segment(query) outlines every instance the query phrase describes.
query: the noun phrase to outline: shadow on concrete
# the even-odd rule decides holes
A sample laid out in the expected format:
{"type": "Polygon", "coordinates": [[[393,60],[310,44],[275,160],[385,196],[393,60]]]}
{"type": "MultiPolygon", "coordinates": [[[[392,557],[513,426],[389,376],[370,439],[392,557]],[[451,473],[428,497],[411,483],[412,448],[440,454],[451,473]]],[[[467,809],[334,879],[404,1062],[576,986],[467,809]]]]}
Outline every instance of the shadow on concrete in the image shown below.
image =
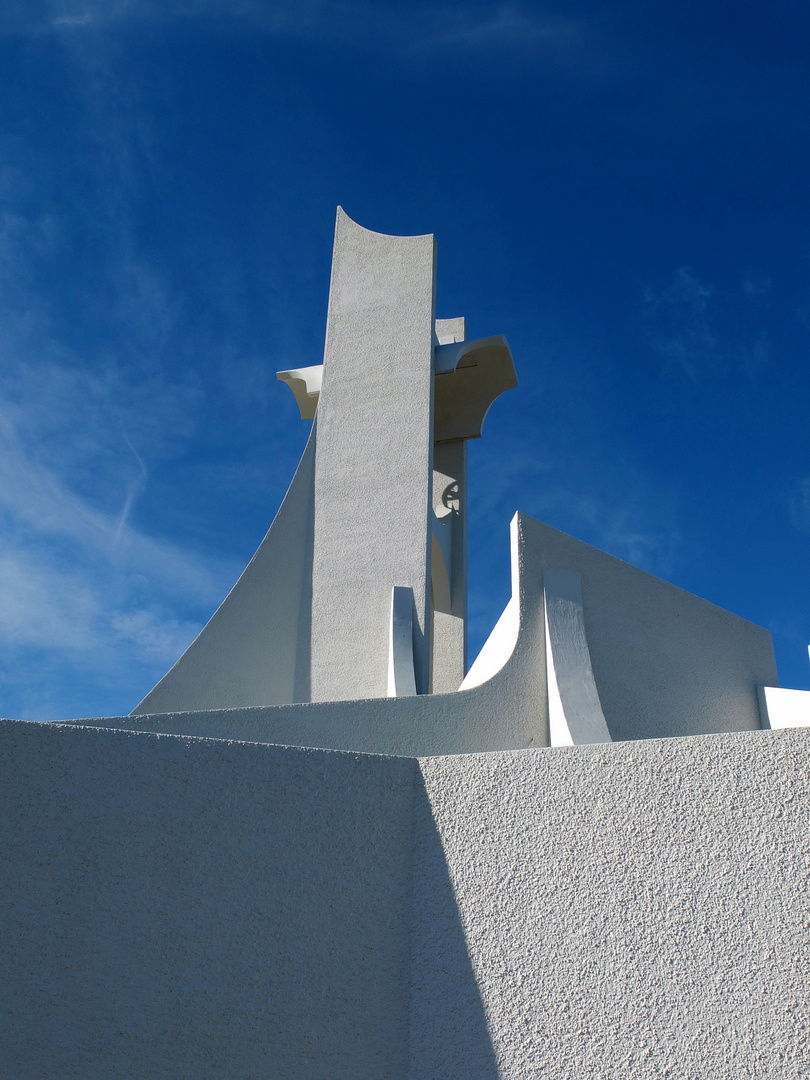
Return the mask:
{"type": "Polygon", "coordinates": [[[415,777],[410,952],[410,1055],[409,1080],[498,1080],[500,1075],[488,1029],[485,1011],[472,966],[443,848],[421,773],[415,777]]]}

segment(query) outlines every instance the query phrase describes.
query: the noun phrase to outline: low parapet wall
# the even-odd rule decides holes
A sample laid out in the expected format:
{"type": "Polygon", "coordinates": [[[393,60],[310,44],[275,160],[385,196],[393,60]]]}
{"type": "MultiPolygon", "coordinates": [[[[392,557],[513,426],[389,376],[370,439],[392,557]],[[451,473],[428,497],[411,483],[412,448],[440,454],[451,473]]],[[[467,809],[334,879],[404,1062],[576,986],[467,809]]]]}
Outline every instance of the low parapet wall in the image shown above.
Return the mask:
{"type": "Polygon", "coordinates": [[[0,1077],[46,1076],[51,1080],[244,1080],[251,1077],[453,1080],[598,1078],[804,1076],[810,1059],[807,986],[810,938],[807,730],[764,731],[596,746],[408,759],[65,726],[6,722],[0,723],[1,983],[0,1077]]]}
{"type": "MultiPolygon", "coordinates": [[[[486,1016],[499,1075],[514,1080],[697,1078],[806,1077],[810,1060],[810,861],[808,731],[759,732],[421,761],[421,769],[486,1016]]],[[[418,997],[417,1031],[429,1031],[446,986],[434,998],[418,997]]],[[[447,1036],[435,1029],[415,1075],[428,1077],[430,1060],[447,1036]]],[[[449,1060],[431,1075],[460,1078],[471,1074],[449,1060]]]]}

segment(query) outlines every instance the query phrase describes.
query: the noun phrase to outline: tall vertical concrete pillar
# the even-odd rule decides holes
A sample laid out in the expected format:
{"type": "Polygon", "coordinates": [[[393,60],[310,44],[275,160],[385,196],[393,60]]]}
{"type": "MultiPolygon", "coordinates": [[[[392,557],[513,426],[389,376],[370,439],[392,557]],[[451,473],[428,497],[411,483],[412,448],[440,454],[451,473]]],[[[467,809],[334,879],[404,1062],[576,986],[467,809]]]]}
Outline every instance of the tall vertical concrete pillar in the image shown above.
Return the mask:
{"type": "Polygon", "coordinates": [[[315,506],[312,581],[310,694],[313,702],[386,696],[392,587],[411,588],[414,602],[414,667],[417,692],[427,692],[429,675],[429,589],[430,573],[435,245],[433,235],[403,237],[378,234],[358,226],[339,208],[336,227],[315,464],[315,506]]]}
{"type": "Polygon", "coordinates": [[[478,437],[491,401],[517,383],[510,353],[502,336],[467,342],[464,318],[434,320],[436,255],[434,236],[389,236],[358,227],[339,207],[337,214],[324,363],[277,373],[296,397],[303,418],[315,421],[305,453],[277,517],[239,581],[192,645],[135,710],[135,714],[377,698],[458,690],[466,670],[466,440],[478,437]]]}
{"type": "Polygon", "coordinates": [[[467,539],[467,440],[458,439],[434,444],[433,495],[434,510],[431,579],[432,620],[431,693],[456,692],[466,675],[467,539]]]}

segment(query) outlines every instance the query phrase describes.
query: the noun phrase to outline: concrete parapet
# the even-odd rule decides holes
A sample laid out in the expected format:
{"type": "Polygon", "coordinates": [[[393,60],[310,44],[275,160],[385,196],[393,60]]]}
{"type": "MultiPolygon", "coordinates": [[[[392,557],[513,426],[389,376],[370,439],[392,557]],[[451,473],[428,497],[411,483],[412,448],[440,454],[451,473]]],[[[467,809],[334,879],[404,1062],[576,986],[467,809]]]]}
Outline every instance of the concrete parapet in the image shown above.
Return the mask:
{"type": "Polygon", "coordinates": [[[252,1077],[448,1080],[689,1077],[805,1076],[808,1059],[810,938],[807,730],[766,731],[420,760],[11,721],[0,724],[0,823],[3,998],[0,1077],[102,1080],[245,1080],[252,1077]]]}

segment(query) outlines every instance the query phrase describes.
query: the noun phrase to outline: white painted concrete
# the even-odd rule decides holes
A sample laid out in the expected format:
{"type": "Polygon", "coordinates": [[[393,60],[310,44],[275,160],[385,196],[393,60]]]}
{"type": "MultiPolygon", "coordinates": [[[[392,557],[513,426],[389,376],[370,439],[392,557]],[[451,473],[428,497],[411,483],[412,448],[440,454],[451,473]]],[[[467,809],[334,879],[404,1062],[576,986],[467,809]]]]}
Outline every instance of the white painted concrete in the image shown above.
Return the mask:
{"type": "Polygon", "coordinates": [[[5,1080],[315,1080],[405,1080],[408,1054],[408,959],[414,764],[406,760],[44,725],[0,722],[0,987],[0,1076],[5,1080]]]}
{"type": "Polygon", "coordinates": [[[519,607],[517,598],[513,596],[509,601],[460,686],[460,690],[468,690],[486,683],[496,677],[511,658],[517,645],[520,633],[519,607]]]}
{"type": "Polygon", "coordinates": [[[309,673],[313,492],[316,433],[315,425],[285,499],[259,549],[223,603],[187,651],[135,709],[133,714],[201,709],[235,708],[309,700],[309,673]]]}
{"type": "Polygon", "coordinates": [[[232,1080],[279,1076],[289,1080],[598,1080],[668,1076],[800,1080],[810,1059],[810,936],[809,731],[755,731],[708,737],[412,760],[42,724],[0,722],[0,986],[0,1076],[69,1080],[232,1080]]]}
{"type": "Polygon", "coordinates": [[[415,609],[414,659],[417,691],[426,692],[429,678],[430,482],[432,465],[433,357],[435,248],[433,236],[385,236],[360,227],[338,209],[321,396],[318,408],[318,448],[315,466],[315,522],[312,581],[312,649],[311,700],[333,701],[386,696],[388,689],[388,628],[391,590],[395,584],[412,589],[415,609]]]}
{"type": "Polygon", "coordinates": [[[414,620],[414,608],[413,595],[410,589],[396,586],[392,590],[389,638],[388,693],[389,698],[415,696],[416,692],[413,649],[414,620]]]}
{"type": "Polygon", "coordinates": [[[612,740],[675,736],[760,728],[756,686],[777,683],[771,636],[766,630],[526,516],[520,515],[522,575],[540,576],[549,569],[577,572],[581,578],[584,627],[598,697],[612,740]]]}
{"type": "MultiPolygon", "coordinates": [[[[101,726],[421,757],[549,745],[549,720],[543,575],[550,570],[574,571],[581,575],[583,625],[596,689],[610,737],[615,740],[671,737],[760,727],[757,686],[777,681],[769,632],[521,514],[512,521],[513,601],[457,693],[277,707],[163,712],[150,715],[73,721],[101,726]]],[[[386,675],[389,633],[386,625],[386,675]]]]}
{"type": "Polygon", "coordinates": [[[543,573],[546,641],[546,664],[549,698],[549,733],[551,746],[578,745],[611,742],[593,674],[585,629],[580,574],[573,572],[546,569],[543,573]]]}
{"type": "Polygon", "coordinates": [[[242,578],[184,657],[135,710],[138,715],[157,714],[156,728],[194,731],[193,713],[208,731],[213,710],[222,708],[221,731],[269,725],[267,741],[279,737],[331,747],[425,754],[542,745],[550,738],[545,652],[552,652],[553,739],[584,741],[701,733],[759,725],[755,686],[777,682],[768,633],[531,519],[521,517],[515,527],[513,601],[471,670],[466,673],[466,439],[479,436],[489,404],[516,381],[511,355],[503,336],[466,342],[464,319],[434,320],[435,243],[432,236],[390,237],[363,229],[338,210],[324,365],[281,372],[309,413],[319,412],[307,450],[275,523],[242,578]],[[437,705],[430,713],[447,721],[433,728],[416,705],[394,705],[372,733],[365,708],[258,714],[257,709],[296,703],[350,702],[387,697],[397,680],[390,684],[391,596],[395,587],[413,595],[413,668],[416,693],[475,693],[475,699],[437,705]],[[557,597],[573,617],[551,617],[546,635],[542,579],[547,570],[581,574],[583,603],[557,597]],[[539,624],[544,644],[534,647],[539,624]]]}
{"type": "Polygon", "coordinates": [[[457,342],[463,342],[466,338],[466,321],[464,317],[458,317],[449,319],[435,319],[435,329],[436,343],[442,345],[457,342]]]}
{"type": "Polygon", "coordinates": [[[542,575],[522,572],[524,564],[519,517],[512,522],[513,576],[518,633],[514,650],[494,677],[478,686],[456,693],[261,708],[209,710],[72,721],[78,724],[147,731],[409,756],[449,754],[548,745],[548,736],[542,575]]]}
{"type": "Polygon", "coordinates": [[[762,726],[771,729],[798,727],[810,727],[810,691],[806,691],[768,686],[759,686],[758,689],[762,726]]]}
{"type": "Polygon", "coordinates": [[[432,640],[431,693],[443,693],[457,691],[467,670],[467,642],[466,629],[467,607],[467,449],[465,439],[434,444],[433,493],[433,546],[431,568],[432,640]]]}
{"type": "Polygon", "coordinates": [[[396,237],[371,232],[351,221],[339,207],[337,215],[324,364],[278,372],[277,378],[291,387],[304,419],[319,416],[303,460],[277,518],[248,569],[190,649],[134,712],[235,708],[386,697],[388,686],[389,603],[392,587],[411,589],[414,604],[413,662],[416,693],[457,691],[466,671],[466,438],[480,436],[482,422],[493,399],[516,383],[513,361],[504,337],[465,342],[465,319],[434,319],[435,243],[432,236],[396,237]]]}
{"type": "Polygon", "coordinates": [[[292,391],[299,408],[302,419],[314,419],[317,409],[323,377],[323,364],[297,369],[293,369],[277,373],[277,379],[288,385],[292,391]]]}
{"type": "Polygon", "coordinates": [[[493,1043],[487,1055],[462,1020],[473,1015],[463,983],[454,987],[452,962],[442,953],[453,941],[451,930],[427,938],[444,977],[420,982],[412,1021],[412,1078],[544,1080],[646,1080],[658,1077],[742,1080],[758,1077],[804,1080],[810,1060],[810,831],[808,827],[810,731],[738,732],[734,734],[428,760],[419,762],[493,1043]]]}
{"type": "Polygon", "coordinates": [[[504,392],[517,386],[517,379],[511,354],[507,341],[502,335],[477,340],[442,344],[435,346],[436,395],[435,400],[434,436],[437,443],[458,439],[479,438],[486,415],[493,402],[504,392]]]}

